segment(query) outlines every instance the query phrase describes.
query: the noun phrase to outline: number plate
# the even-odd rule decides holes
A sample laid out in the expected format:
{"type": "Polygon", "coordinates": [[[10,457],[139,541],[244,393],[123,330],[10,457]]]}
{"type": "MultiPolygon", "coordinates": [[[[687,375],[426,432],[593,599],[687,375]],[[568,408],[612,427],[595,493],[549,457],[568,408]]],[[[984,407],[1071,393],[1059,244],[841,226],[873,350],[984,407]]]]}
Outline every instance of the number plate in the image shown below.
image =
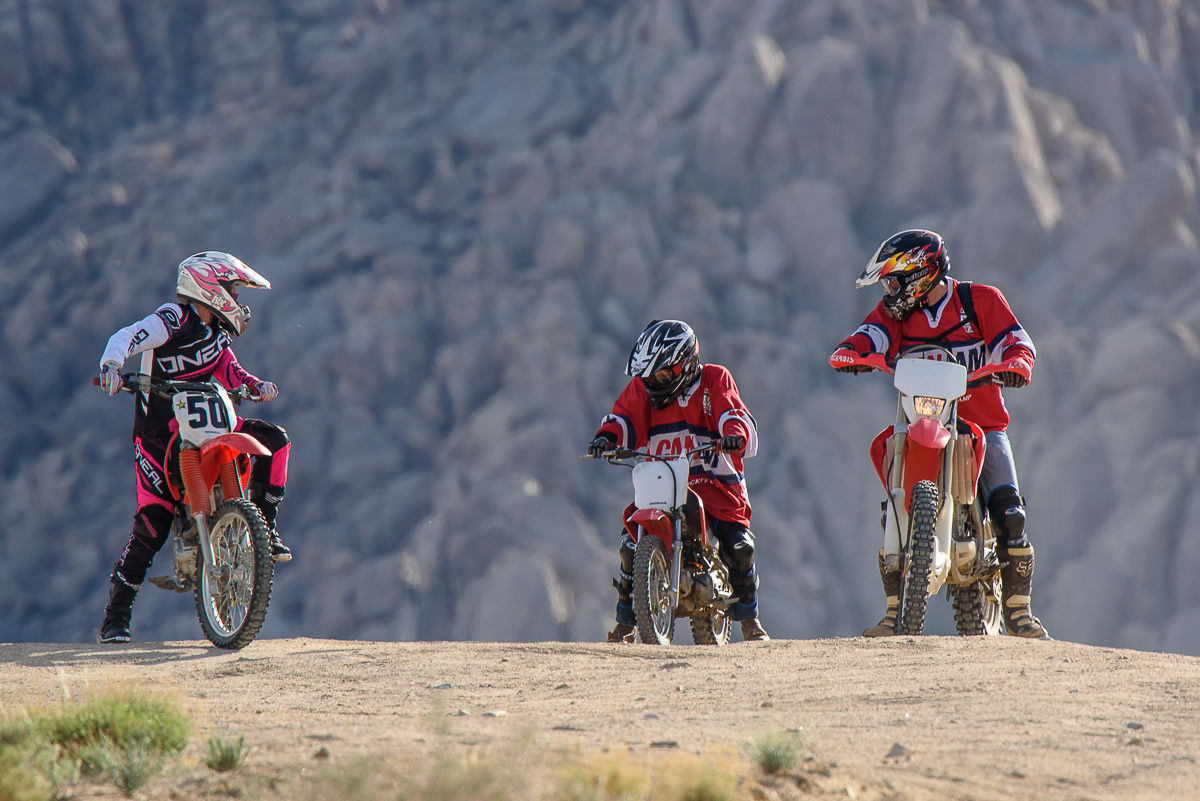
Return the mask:
{"type": "Polygon", "coordinates": [[[198,446],[218,435],[231,432],[236,424],[236,416],[232,402],[222,387],[215,385],[212,392],[189,390],[177,393],[173,399],[175,417],[179,427],[180,435],[185,442],[198,446]]]}

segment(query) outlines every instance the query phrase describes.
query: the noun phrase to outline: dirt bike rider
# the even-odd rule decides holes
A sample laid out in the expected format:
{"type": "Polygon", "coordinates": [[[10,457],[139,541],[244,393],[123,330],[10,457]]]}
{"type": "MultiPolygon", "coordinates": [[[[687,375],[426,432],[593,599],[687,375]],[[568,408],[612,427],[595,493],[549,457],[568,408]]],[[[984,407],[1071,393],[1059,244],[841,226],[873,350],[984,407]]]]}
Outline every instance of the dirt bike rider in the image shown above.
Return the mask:
{"type": "MultiPolygon", "coordinates": [[[[194,254],[179,264],[176,289],[177,301],[165,303],[145,318],[112,334],[100,360],[100,387],[113,397],[122,389],[120,372],[126,359],[141,353],[139,373],[174,380],[208,380],[211,376],[227,388],[248,387],[264,402],[278,397],[277,385],[248,373],[238,362],[229,345],[248,326],[251,310],[237,301],[238,287],[269,288],[271,283],[230,253],[211,251],[194,254]]],[[[149,393],[137,392],[133,434],[138,506],[131,533],[110,577],[111,589],[99,635],[101,643],[130,642],[131,606],[154,557],[169,536],[177,502],[166,483],[167,447],[176,426],[170,400],[149,393]]],[[[269,458],[253,460],[249,493],[268,524],[273,558],[279,562],[291,560],[293,554],[280,538],[274,522],[286,482],[290,442],[285,429],[268,421],[238,417],[237,428],[259,440],[273,455],[269,458]]]]}
{"type": "MultiPolygon", "coordinates": [[[[855,284],[860,288],[880,281],[886,294],[855,332],[837,347],[862,353],[882,353],[893,361],[901,349],[918,344],[938,344],[949,348],[969,370],[1017,359],[1031,370],[1036,357],[1033,342],[1015,317],[1000,289],[985,284],[962,284],[947,275],[950,265],[945,243],[939,234],[920,229],[900,231],[882,243],[855,284]]],[[[1007,432],[1009,418],[998,384],[988,384],[971,390],[959,403],[959,416],[980,426],[986,434],[986,450],[978,487],[995,529],[1001,569],[1003,613],[1007,634],[1032,638],[1047,638],[1046,628],[1030,611],[1034,552],[1025,532],[1025,508],[1007,432]]],[[[886,611],[879,623],[863,632],[866,637],[895,635],[902,579],[895,554],[886,559],[882,549],[879,554],[879,567],[886,598],[886,611]]],[[[1023,387],[1028,379],[1016,372],[999,372],[1004,387],[1023,387]]],[[[862,367],[841,367],[838,372],[862,372],[862,367]]]]}
{"type": "MultiPolygon", "coordinates": [[[[625,372],[632,377],[596,433],[587,451],[594,459],[615,447],[634,449],[645,447],[654,452],[678,452],[713,442],[719,447],[719,458],[703,464],[699,473],[694,463],[689,485],[703,501],[737,600],[729,609],[730,618],[740,622],[745,641],[770,639],[758,618],[757,581],[754,560],[754,537],[749,528],[751,512],[743,471],[743,459],[757,453],[757,424],[744,405],[730,372],[721,365],[700,363],[697,337],[690,326],[679,320],[653,320],[633,345],[625,372]]],[[[615,629],[607,635],[610,642],[632,642],[636,624],[632,601],[635,542],[623,529],[619,548],[620,580],[613,580],[618,592],[615,629]]]]}

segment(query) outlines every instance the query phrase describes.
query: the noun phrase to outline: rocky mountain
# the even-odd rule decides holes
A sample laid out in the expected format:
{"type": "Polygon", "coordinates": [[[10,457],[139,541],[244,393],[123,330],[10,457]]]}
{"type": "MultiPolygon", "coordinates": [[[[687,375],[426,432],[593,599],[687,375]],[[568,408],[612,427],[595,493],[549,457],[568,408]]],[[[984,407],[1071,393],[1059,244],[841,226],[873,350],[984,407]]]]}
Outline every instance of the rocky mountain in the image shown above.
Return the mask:
{"type": "MultiPolygon", "coordinates": [[[[1200,382],[1200,218],[1195,187],[1200,151],[1200,10],[1177,0],[674,0],[173,2],[2,0],[0,10],[0,317],[5,358],[0,387],[0,641],[83,641],[93,636],[134,507],[129,398],[108,399],[89,384],[107,336],[172,297],[175,264],[198,249],[231,250],[270,278],[275,288],[253,294],[254,323],[235,348],[246,368],[281,385],[279,400],[252,411],[287,426],[295,446],[280,526],[298,558],[279,569],[265,635],[395,640],[597,640],[611,620],[618,515],[630,496],[627,474],[578,457],[621,387],[628,346],[650,318],[684,317],[698,330],[704,358],[730,366],[761,428],[762,449],[747,465],[760,559],[763,622],[776,637],[852,636],[878,617],[878,486],[865,452],[872,435],[891,421],[895,401],[883,376],[836,376],[824,359],[878,299],[852,283],[878,242],[902,227],[929,226],[947,236],[956,277],[1000,285],[1040,350],[1033,385],[1007,394],[1036,555],[1035,611],[1061,640],[1200,654],[1200,541],[1187,522],[1200,516],[1200,444],[1191,399],[1200,382]]],[[[136,638],[198,638],[191,599],[148,588],[135,605],[136,638]]],[[[935,600],[929,630],[949,632],[949,605],[935,600]]]]}

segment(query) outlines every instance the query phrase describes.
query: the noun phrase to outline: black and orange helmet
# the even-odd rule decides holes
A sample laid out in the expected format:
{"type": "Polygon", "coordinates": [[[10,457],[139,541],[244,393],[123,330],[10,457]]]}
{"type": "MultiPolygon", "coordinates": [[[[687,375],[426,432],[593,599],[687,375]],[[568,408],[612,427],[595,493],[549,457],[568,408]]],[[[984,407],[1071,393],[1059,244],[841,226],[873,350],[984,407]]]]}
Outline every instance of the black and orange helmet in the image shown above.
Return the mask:
{"type": "Polygon", "coordinates": [[[950,267],[946,246],[941,236],[935,232],[919,229],[911,229],[894,234],[882,243],[856,282],[859,288],[879,282],[884,283],[885,293],[883,304],[889,315],[898,321],[903,321],[915,310],[924,306],[928,294],[942,281],[950,267]]]}

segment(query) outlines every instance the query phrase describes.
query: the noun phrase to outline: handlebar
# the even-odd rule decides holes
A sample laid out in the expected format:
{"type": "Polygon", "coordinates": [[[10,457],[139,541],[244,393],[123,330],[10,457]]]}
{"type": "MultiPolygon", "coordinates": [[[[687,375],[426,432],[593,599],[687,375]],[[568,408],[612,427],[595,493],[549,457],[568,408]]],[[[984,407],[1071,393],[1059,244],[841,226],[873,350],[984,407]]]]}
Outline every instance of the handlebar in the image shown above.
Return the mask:
{"type": "Polygon", "coordinates": [[[655,454],[648,451],[623,448],[614,448],[595,457],[588,453],[581,454],[580,458],[602,458],[612,463],[634,458],[640,458],[645,460],[670,461],[679,458],[687,458],[704,453],[719,452],[719,445],[715,443],[708,444],[679,453],[671,454],[655,454]]]}
{"type": "MultiPolygon", "coordinates": [[[[121,391],[133,393],[144,390],[168,399],[176,392],[189,390],[200,391],[212,391],[215,384],[209,381],[178,381],[135,373],[121,374],[121,391]]],[[[234,401],[247,400],[259,403],[261,396],[254,394],[246,385],[225,390],[234,401]]],[[[95,376],[92,380],[93,386],[100,386],[100,379],[95,376]]]]}
{"type": "MultiPolygon", "coordinates": [[[[880,371],[895,374],[894,362],[889,362],[883,354],[877,353],[861,354],[851,350],[842,349],[834,352],[828,359],[829,365],[835,369],[851,367],[859,368],[864,371],[880,371]]],[[[968,387],[975,388],[992,384],[1002,384],[998,374],[1006,372],[1018,373],[1028,381],[1031,372],[1028,366],[1017,360],[1010,360],[1002,363],[986,365],[968,374],[968,387]]]]}

